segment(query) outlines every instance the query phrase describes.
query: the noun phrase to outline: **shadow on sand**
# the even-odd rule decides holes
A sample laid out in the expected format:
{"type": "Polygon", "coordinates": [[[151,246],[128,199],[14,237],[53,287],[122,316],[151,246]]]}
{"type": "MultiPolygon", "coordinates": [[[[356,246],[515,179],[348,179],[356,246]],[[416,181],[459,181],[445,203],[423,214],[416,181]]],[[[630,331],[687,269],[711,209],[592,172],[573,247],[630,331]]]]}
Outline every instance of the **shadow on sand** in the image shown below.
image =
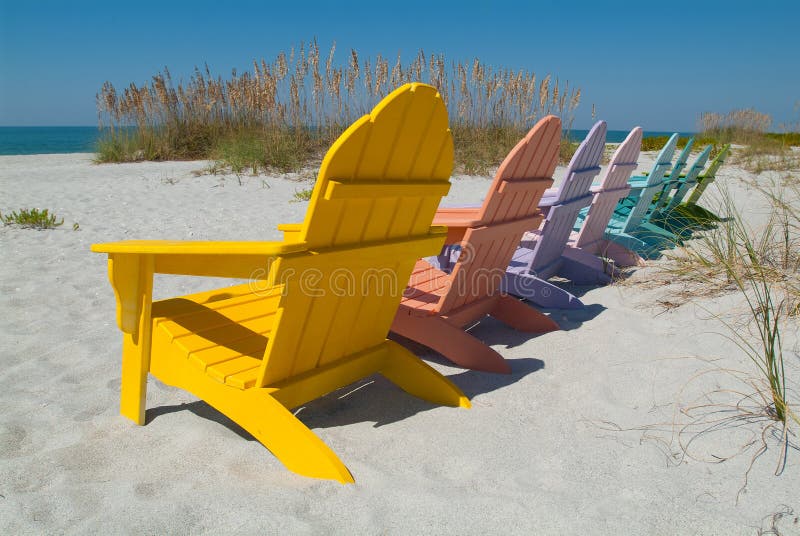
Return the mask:
{"type": "MultiPolygon", "coordinates": [[[[314,400],[294,410],[296,416],[309,428],[328,428],[363,422],[371,422],[377,427],[397,422],[423,412],[441,407],[407,394],[388,380],[376,374],[314,400]]],[[[467,370],[448,376],[469,398],[503,388],[534,372],[544,368],[544,361],[532,358],[509,359],[512,374],[496,374],[467,370]]],[[[161,406],[147,410],[145,422],[150,423],[161,416],[177,412],[188,411],[199,417],[221,424],[244,439],[256,440],[240,426],[204,401],[199,400],[182,404],[161,406]]],[[[439,356],[430,356],[430,360],[450,364],[439,356]]]]}

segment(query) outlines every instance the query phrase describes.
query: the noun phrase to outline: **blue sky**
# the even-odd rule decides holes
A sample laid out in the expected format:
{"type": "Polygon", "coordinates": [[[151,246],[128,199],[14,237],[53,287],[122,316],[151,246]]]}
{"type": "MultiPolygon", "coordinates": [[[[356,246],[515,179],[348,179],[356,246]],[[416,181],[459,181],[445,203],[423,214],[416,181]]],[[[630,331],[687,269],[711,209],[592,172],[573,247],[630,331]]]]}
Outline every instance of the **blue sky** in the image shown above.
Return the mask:
{"type": "Polygon", "coordinates": [[[399,52],[409,59],[421,48],[427,53],[444,52],[449,58],[467,60],[477,57],[495,67],[526,68],[541,76],[549,72],[582,89],[583,96],[574,127],[588,128],[592,102],[611,129],[627,129],[639,123],[647,130],[694,130],[700,112],[752,107],[774,116],[773,131],[782,123],[800,121],[795,105],[800,99],[800,3],[796,0],[726,1],[641,1],[632,2],[578,1],[504,2],[483,0],[454,2],[405,0],[401,2],[230,1],[152,2],[0,0],[0,125],[92,125],[96,123],[94,96],[106,79],[121,87],[131,82],[142,83],[167,65],[175,78],[188,77],[194,66],[207,63],[215,74],[227,75],[231,68],[247,69],[253,59],[271,60],[280,51],[316,37],[324,51],[335,39],[342,63],[350,47],[372,57],[379,53],[393,57],[399,52]]]}

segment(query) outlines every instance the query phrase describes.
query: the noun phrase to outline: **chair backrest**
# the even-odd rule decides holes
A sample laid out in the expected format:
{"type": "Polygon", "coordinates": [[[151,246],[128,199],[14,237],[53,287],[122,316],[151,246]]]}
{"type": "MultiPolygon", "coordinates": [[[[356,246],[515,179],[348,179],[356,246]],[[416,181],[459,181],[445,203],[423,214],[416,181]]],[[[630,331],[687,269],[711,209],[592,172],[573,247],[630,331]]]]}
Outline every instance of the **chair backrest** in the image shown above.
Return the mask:
{"type": "Polygon", "coordinates": [[[726,144],[720,151],[710,164],[708,168],[703,175],[704,179],[712,178],[716,176],[716,173],[726,159],[729,153],[731,146],[730,144],[726,144]]]}
{"type": "Polygon", "coordinates": [[[557,165],[561,132],[561,123],[559,117],[547,116],[538,122],[507,156],[499,168],[481,209],[482,226],[466,230],[462,246],[462,254],[455,263],[451,273],[449,290],[439,300],[436,309],[442,314],[499,292],[499,285],[524,232],[536,226],[541,217],[538,205],[543,193],[553,182],[552,176],[557,165]]]}
{"type": "Polygon", "coordinates": [[[599,171],[598,167],[605,147],[605,140],[607,129],[606,121],[598,121],[592,128],[571,158],[565,177],[557,190],[557,203],[564,203],[587,195],[592,182],[599,171]]]}
{"type": "Polygon", "coordinates": [[[690,189],[696,185],[698,176],[706,165],[712,149],[712,145],[707,145],[687,172],[685,176],[681,181],[666,210],[671,210],[683,201],[683,199],[690,189]]]}
{"type": "Polygon", "coordinates": [[[548,271],[557,269],[556,263],[560,258],[572,232],[580,210],[591,203],[593,195],[590,190],[593,180],[601,170],[600,165],[605,146],[607,127],[605,121],[600,121],[595,124],[574,154],[567,168],[564,181],[559,189],[558,202],[549,208],[546,219],[541,228],[533,250],[530,269],[545,278],[553,275],[548,271]]]}
{"type": "Polygon", "coordinates": [[[659,197],[654,207],[654,211],[660,211],[670,200],[670,196],[672,189],[678,187],[681,182],[681,173],[685,167],[695,139],[692,136],[687,142],[684,148],[673,165],[670,174],[664,179],[659,197]]]}
{"type": "Polygon", "coordinates": [[[448,192],[453,159],[453,145],[446,108],[435,87],[415,83],[402,86],[383,99],[369,114],[356,121],[337,139],[323,160],[302,229],[300,239],[308,244],[308,252],[282,257],[270,273],[274,283],[284,283],[284,289],[259,374],[259,386],[269,385],[377,345],[384,341],[415,263],[420,256],[436,254],[444,241],[444,231],[430,228],[440,198],[448,192]]]}
{"type": "Polygon", "coordinates": [[[612,156],[604,176],[594,194],[591,204],[578,234],[575,245],[579,247],[593,243],[602,238],[618,201],[622,197],[629,191],[628,179],[637,166],[637,162],[641,149],[643,131],[641,127],[635,127],[620,145],[612,156]]]}
{"type": "Polygon", "coordinates": [[[696,187],[687,201],[687,203],[696,203],[702,195],[706,188],[710,184],[715,180],[716,174],[719,169],[724,162],[730,150],[730,144],[726,144],[712,161],[708,168],[699,180],[696,187]]]}
{"type": "Polygon", "coordinates": [[[650,208],[654,197],[657,191],[661,188],[664,178],[671,168],[672,157],[676,149],[679,136],[678,133],[674,133],[665,145],[660,152],[654,165],[650,173],[647,178],[645,185],[640,192],[635,204],[628,214],[623,224],[623,232],[629,232],[633,230],[641,224],[650,208]]]}
{"type": "Polygon", "coordinates": [[[541,119],[509,153],[500,165],[490,186],[479,213],[479,218],[485,223],[510,221],[539,214],[538,202],[542,194],[539,189],[543,179],[552,182],[552,175],[557,164],[561,124],[559,117],[550,115],[541,119]],[[530,202],[536,196],[536,203],[530,202]],[[552,135],[557,130],[558,136],[552,135]]]}
{"type": "Polygon", "coordinates": [[[695,139],[692,137],[689,139],[673,165],[672,170],[669,176],[669,181],[674,183],[676,181],[680,179],[680,175],[685,167],[692,149],[695,139]]]}
{"type": "Polygon", "coordinates": [[[605,192],[621,189],[625,190],[629,190],[628,180],[638,164],[638,160],[641,150],[643,131],[642,127],[637,126],[632,129],[625,139],[617,148],[610,160],[605,173],[599,185],[598,191],[605,192]]]}
{"type": "Polygon", "coordinates": [[[668,140],[659,153],[651,171],[648,176],[647,185],[658,184],[662,183],[671,171],[672,165],[672,158],[677,147],[679,137],[678,133],[674,133],[668,140]]]}

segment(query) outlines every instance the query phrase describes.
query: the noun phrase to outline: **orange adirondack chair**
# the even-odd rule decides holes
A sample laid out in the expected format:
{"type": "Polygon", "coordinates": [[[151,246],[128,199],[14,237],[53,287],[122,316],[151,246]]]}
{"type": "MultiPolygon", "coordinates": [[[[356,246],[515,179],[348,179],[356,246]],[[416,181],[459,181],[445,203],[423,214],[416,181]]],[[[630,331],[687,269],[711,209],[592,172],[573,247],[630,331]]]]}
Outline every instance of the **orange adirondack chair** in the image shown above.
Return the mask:
{"type": "Polygon", "coordinates": [[[545,332],[560,329],[553,320],[519,300],[500,291],[500,285],[510,261],[525,231],[537,228],[543,217],[537,206],[544,192],[553,182],[552,176],[557,164],[562,123],[556,116],[547,116],[537,123],[509,154],[499,168],[482,206],[475,208],[439,208],[434,219],[434,225],[448,225],[448,244],[461,242],[462,253],[449,275],[423,260],[417,262],[391,328],[393,332],[432,348],[454,362],[467,368],[496,372],[509,373],[511,369],[501,355],[463,330],[465,326],[489,314],[520,331],[545,332]]]}

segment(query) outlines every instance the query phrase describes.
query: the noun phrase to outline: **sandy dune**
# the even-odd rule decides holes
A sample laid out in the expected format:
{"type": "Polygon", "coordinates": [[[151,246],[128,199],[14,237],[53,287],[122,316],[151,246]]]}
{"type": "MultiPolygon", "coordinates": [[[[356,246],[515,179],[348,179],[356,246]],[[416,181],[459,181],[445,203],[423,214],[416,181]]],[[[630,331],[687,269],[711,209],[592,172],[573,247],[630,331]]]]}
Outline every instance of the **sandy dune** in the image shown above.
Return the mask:
{"type": "MultiPolygon", "coordinates": [[[[536,337],[518,333],[490,319],[472,330],[511,361],[512,376],[458,370],[434,354],[425,356],[473,399],[472,410],[436,407],[407,395],[381,378],[373,378],[308,404],[298,415],[343,459],[357,480],[352,486],[297,477],[231,421],[186,393],[150,380],[147,426],[138,427],[118,415],[121,337],[114,321],[114,297],[107,279],[105,256],[89,253],[91,243],[125,239],[238,240],[280,240],[276,224],[301,221],[307,202],[291,202],[294,194],[312,184],[274,177],[198,176],[204,162],[145,163],[95,166],[88,155],[0,156],[0,212],[27,207],[49,208],[65,218],[65,225],[51,232],[0,226],[0,530],[4,534],[112,533],[161,534],[169,533],[628,534],[749,534],[775,522],[783,534],[800,534],[800,451],[790,450],[782,475],[773,475],[779,460],[778,442],[767,436],[768,450],[754,462],[744,492],[745,474],[760,444],[764,421],[740,422],[702,434],[699,427],[678,435],[674,422],[687,422],[676,410],[695,404],[715,388],[751,390],[723,371],[691,378],[715,367],[751,372],[754,368],[712,314],[742,307],[734,294],[663,309],[657,301],[671,298],[670,286],[645,285],[653,268],[640,269],[626,285],[577,289],[588,306],[585,311],[552,313],[564,330],[536,337]],[[756,443],[725,463],[711,463],[734,454],[754,439],[756,443]]],[[[718,178],[757,222],[765,213],[742,181],[747,172],[726,164],[718,178]]],[[[157,276],[156,299],[223,286],[231,281],[157,276]]],[[[484,178],[457,178],[445,204],[479,203],[488,184],[484,178]]],[[[796,334],[787,334],[787,373],[800,379],[796,334]]],[[[646,169],[654,156],[646,153],[641,165],[646,169]]]]}

